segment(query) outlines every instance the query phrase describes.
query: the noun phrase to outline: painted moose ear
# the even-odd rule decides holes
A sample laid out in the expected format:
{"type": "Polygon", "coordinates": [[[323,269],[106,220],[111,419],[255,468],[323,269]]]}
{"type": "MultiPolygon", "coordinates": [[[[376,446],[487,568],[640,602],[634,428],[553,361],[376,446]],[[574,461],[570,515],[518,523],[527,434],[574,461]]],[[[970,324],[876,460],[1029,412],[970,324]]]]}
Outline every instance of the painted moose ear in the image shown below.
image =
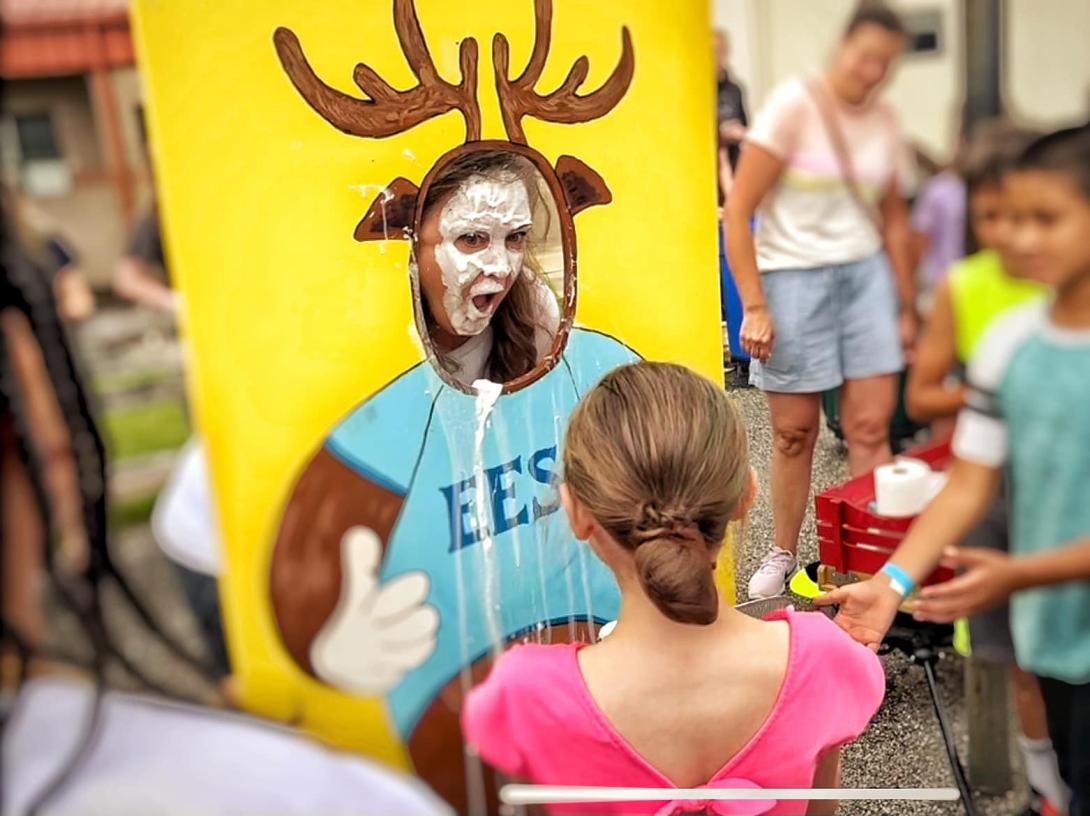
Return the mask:
{"type": "Polygon", "coordinates": [[[607,204],[612,201],[612,195],[607,185],[600,175],[580,160],[572,156],[564,155],[558,158],[555,169],[562,186],[569,211],[572,216],[583,210],[593,206],[607,204]]]}
{"type": "Polygon", "coordinates": [[[354,236],[357,241],[400,239],[407,237],[407,231],[412,229],[419,189],[414,183],[404,178],[399,177],[392,182],[375,198],[367,212],[355,228],[354,236]]]}

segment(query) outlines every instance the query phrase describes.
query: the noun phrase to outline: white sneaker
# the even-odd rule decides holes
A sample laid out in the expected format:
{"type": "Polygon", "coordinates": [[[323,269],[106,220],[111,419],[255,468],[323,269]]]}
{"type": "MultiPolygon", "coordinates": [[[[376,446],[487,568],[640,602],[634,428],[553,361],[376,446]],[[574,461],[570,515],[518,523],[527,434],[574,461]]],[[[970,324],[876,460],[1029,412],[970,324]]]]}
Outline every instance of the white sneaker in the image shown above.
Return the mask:
{"type": "Polygon", "coordinates": [[[748,586],[748,592],[750,600],[759,600],[784,595],[786,583],[799,568],[795,554],[774,546],[764,558],[757,570],[750,579],[748,586]]]}

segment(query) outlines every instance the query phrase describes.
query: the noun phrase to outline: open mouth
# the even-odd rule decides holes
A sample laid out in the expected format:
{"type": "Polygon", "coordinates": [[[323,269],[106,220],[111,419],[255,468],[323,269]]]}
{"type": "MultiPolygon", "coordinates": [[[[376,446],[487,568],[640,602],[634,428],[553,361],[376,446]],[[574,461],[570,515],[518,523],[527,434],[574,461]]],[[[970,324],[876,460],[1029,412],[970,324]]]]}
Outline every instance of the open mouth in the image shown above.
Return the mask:
{"type": "Polygon", "coordinates": [[[474,284],[468,293],[470,301],[479,314],[484,315],[491,314],[492,310],[497,306],[500,298],[505,290],[505,285],[501,282],[490,278],[486,278],[474,284]]]}
{"type": "Polygon", "coordinates": [[[472,297],[472,303],[477,310],[482,313],[488,313],[494,304],[498,296],[498,293],[493,293],[489,294],[479,294],[472,297]]]}

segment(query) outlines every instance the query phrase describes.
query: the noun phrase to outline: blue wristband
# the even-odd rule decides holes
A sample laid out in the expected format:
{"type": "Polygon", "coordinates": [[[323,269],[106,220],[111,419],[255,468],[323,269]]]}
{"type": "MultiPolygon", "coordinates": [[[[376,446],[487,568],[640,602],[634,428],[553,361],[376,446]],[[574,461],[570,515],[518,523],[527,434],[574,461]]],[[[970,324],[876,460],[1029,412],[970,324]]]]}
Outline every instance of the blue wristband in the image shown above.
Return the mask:
{"type": "Polygon", "coordinates": [[[890,580],[890,587],[899,594],[901,598],[907,597],[915,587],[915,583],[905,571],[891,562],[887,561],[883,566],[880,571],[888,576],[890,580]]]}

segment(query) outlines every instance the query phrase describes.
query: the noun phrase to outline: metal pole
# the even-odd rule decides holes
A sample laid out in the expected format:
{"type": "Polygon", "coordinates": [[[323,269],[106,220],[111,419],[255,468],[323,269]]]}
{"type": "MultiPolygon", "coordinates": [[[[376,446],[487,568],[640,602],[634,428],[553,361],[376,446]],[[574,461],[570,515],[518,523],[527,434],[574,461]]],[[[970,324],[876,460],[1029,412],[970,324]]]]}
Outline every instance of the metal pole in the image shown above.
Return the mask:
{"type": "MultiPolygon", "coordinates": [[[[1003,110],[1002,93],[1003,33],[1001,0],[963,0],[965,32],[964,78],[965,82],[965,102],[962,115],[960,138],[968,140],[977,124],[1000,115],[1003,110]]],[[[979,248],[966,218],[966,250],[973,253],[979,248]]]]}
{"type": "Polygon", "coordinates": [[[979,122],[1000,115],[1003,109],[1002,97],[1003,33],[1001,0],[964,0],[965,18],[965,73],[966,99],[964,124],[968,132],[979,122]]]}

